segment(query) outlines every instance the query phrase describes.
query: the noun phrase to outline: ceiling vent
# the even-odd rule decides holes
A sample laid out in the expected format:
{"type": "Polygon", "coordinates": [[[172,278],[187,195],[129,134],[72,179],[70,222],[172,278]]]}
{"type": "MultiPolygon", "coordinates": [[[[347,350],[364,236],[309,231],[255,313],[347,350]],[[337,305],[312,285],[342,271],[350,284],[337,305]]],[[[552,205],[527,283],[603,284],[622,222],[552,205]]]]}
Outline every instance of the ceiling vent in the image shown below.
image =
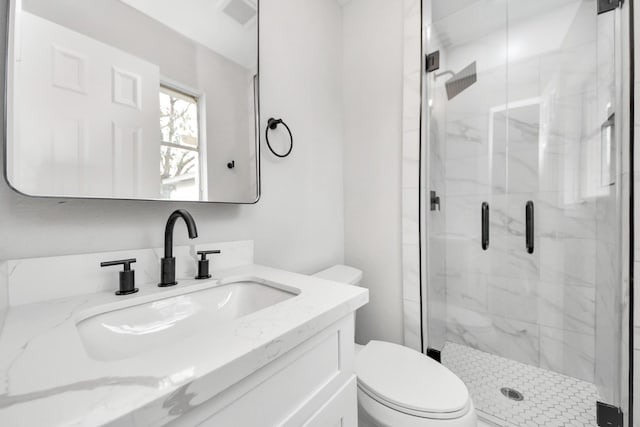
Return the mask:
{"type": "Polygon", "coordinates": [[[248,26],[254,21],[257,15],[257,9],[254,1],[248,0],[226,0],[222,2],[221,8],[224,13],[236,22],[242,26],[248,26]]]}

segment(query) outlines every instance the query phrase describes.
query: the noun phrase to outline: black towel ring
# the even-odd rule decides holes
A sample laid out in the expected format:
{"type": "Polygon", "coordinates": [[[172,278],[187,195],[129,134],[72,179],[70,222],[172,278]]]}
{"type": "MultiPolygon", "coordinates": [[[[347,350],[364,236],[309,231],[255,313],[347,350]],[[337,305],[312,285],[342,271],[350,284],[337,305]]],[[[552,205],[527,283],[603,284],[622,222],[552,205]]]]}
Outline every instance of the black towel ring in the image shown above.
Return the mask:
{"type": "Polygon", "coordinates": [[[280,158],[284,158],[288,156],[291,152],[293,147],[293,138],[291,130],[288,126],[282,119],[278,119],[270,118],[268,121],[267,126],[265,130],[265,138],[268,147],[271,152],[276,156],[280,158]],[[285,154],[280,154],[275,151],[271,146],[268,135],[270,130],[275,130],[280,123],[285,127],[289,134],[290,138],[290,146],[288,150],[285,154]]]}

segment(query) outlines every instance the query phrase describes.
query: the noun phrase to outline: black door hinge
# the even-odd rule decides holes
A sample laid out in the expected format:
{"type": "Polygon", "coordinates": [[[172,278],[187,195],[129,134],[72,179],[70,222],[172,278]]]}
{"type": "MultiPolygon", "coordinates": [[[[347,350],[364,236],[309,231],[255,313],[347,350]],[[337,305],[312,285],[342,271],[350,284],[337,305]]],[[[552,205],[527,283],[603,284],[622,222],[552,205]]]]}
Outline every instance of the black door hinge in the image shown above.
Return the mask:
{"type": "Polygon", "coordinates": [[[441,363],[441,351],[431,348],[427,348],[427,356],[440,363],[441,363]]]}
{"type": "Polygon", "coordinates": [[[598,14],[600,14],[608,12],[614,10],[619,7],[623,4],[623,0],[598,0],[597,11],[598,14]]]}
{"type": "Polygon", "coordinates": [[[426,72],[431,72],[439,69],[439,55],[440,57],[439,51],[436,51],[426,55],[426,72]]]}
{"type": "Polygon", "coordinates": [[[430,191],[430,210],[433,211],[440,211],[441,207],[441,205],[440,207],[441,202],[440,198],[434,190],[430,191]]]}
{"type": "Polygon", "coordinates": [[[597,407],[597,425],[601,427],[623,427],[623,413],[621,408],[598,401],[596,405],[597,407]]]}

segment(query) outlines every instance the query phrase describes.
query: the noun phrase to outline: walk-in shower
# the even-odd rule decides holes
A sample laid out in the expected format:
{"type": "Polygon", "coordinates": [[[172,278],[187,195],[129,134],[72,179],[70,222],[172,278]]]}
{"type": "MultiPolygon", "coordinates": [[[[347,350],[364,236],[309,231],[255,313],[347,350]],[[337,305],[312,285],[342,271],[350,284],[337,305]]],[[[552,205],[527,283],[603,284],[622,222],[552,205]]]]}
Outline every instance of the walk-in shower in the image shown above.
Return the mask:
{"type": "Polygon", "coordinates": [[[624,158],[623,57],[627,50],[623,21],[625,11],[619,8],[599,14],[597,0],[423,0],[423,49],[425,56],[437,53],[439,67],[423,73],[422,184],[438,205],[422,200],[423,350],[437,356],[467,384],[477,408],[484,419],[502,426],[595,426],[598,406],[602,417],[617,417],[619,407],[627,414],[627,349],[622,343],[629,313],[624,300],[627,294],[624,214],[628,188],[622,175],[624,158]]]}

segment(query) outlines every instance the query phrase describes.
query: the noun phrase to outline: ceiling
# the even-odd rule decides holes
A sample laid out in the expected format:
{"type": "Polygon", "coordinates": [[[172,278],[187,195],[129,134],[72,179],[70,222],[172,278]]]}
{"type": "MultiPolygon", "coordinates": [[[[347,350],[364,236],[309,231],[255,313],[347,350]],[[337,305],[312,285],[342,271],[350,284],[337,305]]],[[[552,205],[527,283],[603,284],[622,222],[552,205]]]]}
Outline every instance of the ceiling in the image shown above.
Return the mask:
{"type": "MultiPolygon", "coordinates": [[[[503,0],[433,0],[432,5],[432,22],[430,33],[437,37],[444,47],[455,46],[474,41],[493,33],[497,34],[501,32],[506,36],[508,29],[512,30],[526,22],[533,23],[538,22],[542,27],[547,26],[554,20],[548,19],[552,16],[563,16],[560,20],[564,27],[572,24],[579,7],[593,3],[593,19],[595,23],[595,2],[590,0],[538,0],[534,1],[526,0],[503,0]]],[[[562,41],[559,37],[558,44],[562,41]]]]}
{"type": "MultiPolygon", "coordinates": [[[[230,0],[181,0],[177,2],[173,0],[119,0],[126,4],[151,17],[181,34],[205,46],[232,61],[248,69],[255,70],[257,62],[257,26],[255,18],[246,25],[242,25],[226,14],[223,10],[230,0]]],[[[243,0],[250,3],[255,4],[255,0],[243,0]]]]}
{"type": "Polygon", "coordinates": [[[477,0],[433,0],[431,3],[431,7],[432,21],[438,21],[451,14],[459,10],[461,10],[469,6],[477,0]]]}

